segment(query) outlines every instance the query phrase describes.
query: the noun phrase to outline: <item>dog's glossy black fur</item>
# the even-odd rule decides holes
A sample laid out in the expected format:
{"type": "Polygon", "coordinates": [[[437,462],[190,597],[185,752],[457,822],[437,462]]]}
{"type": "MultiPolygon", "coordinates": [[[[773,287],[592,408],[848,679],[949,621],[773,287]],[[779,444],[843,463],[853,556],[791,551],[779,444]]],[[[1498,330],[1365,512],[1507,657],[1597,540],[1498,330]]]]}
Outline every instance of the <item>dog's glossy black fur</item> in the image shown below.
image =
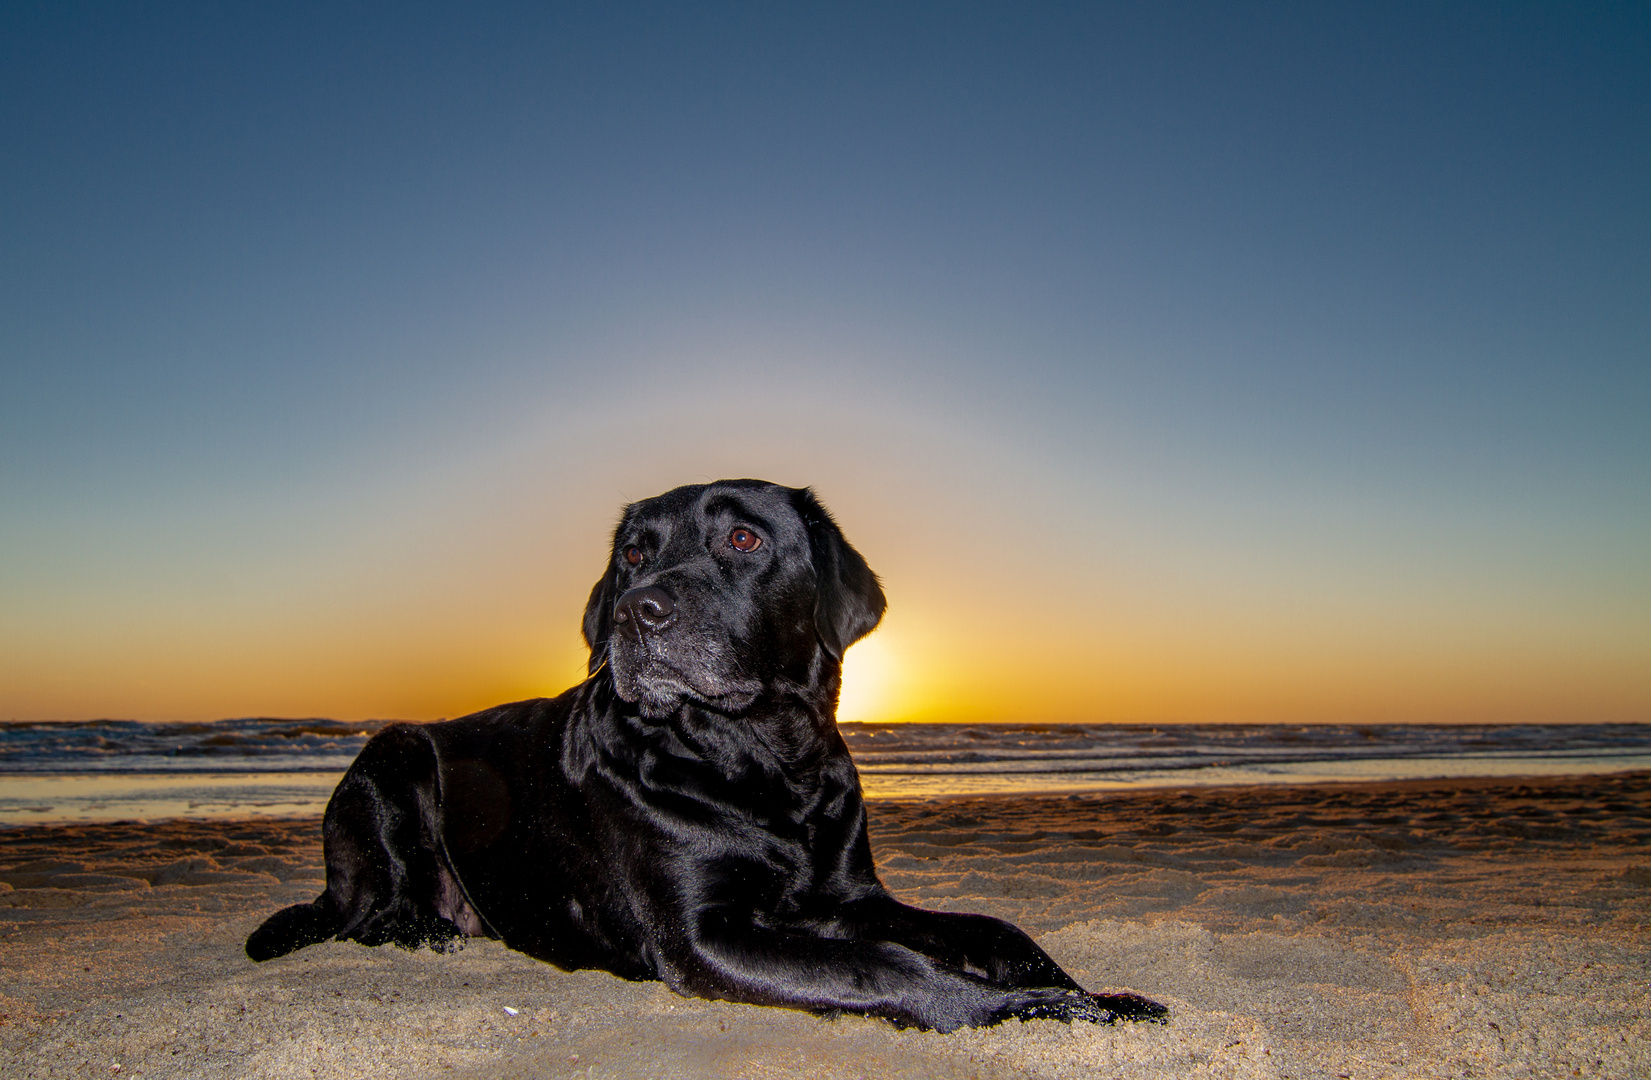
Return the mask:
{"type": "Polygon", "coordinates": [[[1162,1019],[1164,1007],[1133,995],[1089,995],[1022,932],[994,917],[915,910],[891,897],[874,870],[857,772],[834,721],[843,650],[877,626],[886,604],[877,579],[810,492],[746,480],[684,487],[627,508],[616,530],[609,566],[590,596],[583,627],[591,652],[589,679],[558,698],[514,703],[441,724],[388,726],[365,747],[334,794],[324,818],[327,888],[317,900],[273,914],[246,942],[249,956],[263,961],[330,937],[446,950],[479,933],[566,969],[600,968],[629,979],[661,979],[681,994],[831,1012],[850,1011],[944,1031],[1017,1017],[1069,1020],[1162,1019]]]}

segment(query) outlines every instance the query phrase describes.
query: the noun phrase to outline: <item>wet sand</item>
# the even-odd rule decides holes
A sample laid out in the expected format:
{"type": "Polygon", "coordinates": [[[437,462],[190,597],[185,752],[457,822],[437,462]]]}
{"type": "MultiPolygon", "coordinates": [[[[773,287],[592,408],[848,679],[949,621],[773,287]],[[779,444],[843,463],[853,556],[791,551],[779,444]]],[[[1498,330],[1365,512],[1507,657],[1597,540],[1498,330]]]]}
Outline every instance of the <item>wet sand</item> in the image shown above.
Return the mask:
{"type": "Polygon", "coordinates": [[[795,1012],[678,998],[657,983],[627,983],[602,973],[565,973],[481,940],[452,957],[330,942],[260,966],[244,959],[243,937],[276,907],[313,897],[322,883],[316,820],[41,826],[0,831],[0,1076],[503,1077],[1189,1077],[1651,1076],[1651,773],[1594,777],[1172,790],[1071,797],[983,797],[871,804],[874,846],[887,883],[905,899],[928,907],[986,912],[1017,921],[1088,987],[1131,987],[1172,1005],[1170,1025],[1108,1028],[1040,1022],[938,1036],[854,1017],[826,1020],[795,1012]]]}

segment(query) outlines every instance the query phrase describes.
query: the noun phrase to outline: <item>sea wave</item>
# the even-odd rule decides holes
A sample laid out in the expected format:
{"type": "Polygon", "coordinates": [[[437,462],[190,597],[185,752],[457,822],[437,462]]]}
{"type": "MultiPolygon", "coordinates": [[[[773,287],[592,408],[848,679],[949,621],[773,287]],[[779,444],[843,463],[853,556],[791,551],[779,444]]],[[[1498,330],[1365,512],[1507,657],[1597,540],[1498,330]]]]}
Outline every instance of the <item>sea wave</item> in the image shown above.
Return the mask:
{"type": "MultiPolygon", "coordinates": [[[[1521,725],[1261,725],[901,724],[854,723],[840,728],[859,766],[866,797],[876,799],[1339,781],[1604,773],[1651,768],[1651,724],[1521,725]]],[[[151,723],[111,720],[82,723],[0,723],[0,825],[141,818],[314,815],[322,811],[334,785],[369,737],[391,720],[245,718],[207,723],[151,723]]]]}

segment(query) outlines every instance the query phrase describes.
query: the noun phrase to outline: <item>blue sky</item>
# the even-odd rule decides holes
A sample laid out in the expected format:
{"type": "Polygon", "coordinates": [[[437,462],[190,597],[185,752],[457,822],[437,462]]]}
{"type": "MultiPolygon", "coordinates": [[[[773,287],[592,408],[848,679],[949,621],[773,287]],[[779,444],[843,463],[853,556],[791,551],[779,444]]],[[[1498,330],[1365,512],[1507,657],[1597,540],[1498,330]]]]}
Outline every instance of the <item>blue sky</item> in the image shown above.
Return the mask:
{"type": "Polygon", "coordinates": [[[0,17],[0,670],[0,716],[448,715],[517,694],[553,692],[578,676],[577,615],[619,505],[682,483],[737,473],[817,486],[890,586],[877,715],[1186,719],[1651,719],[1651,24],[1645,5],[1097,5],[300,7],[12,4],[0,17]]]}

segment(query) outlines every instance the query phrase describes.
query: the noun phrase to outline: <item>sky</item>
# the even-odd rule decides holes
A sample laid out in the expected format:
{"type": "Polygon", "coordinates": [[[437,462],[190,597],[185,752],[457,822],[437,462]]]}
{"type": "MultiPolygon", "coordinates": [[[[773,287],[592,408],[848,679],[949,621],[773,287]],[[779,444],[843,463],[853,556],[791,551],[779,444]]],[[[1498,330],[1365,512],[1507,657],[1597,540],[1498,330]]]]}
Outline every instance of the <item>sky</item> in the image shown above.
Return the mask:
{"type": "Polygon", "coordinates": [[[886,622],[847,656],[844,720],[1419,722],[1651,721],[1651,7],[1641,4],[194,5],[7,3],[0,20],[0,719],[207,719],[239,715],[440,718],[572,686],[584,673],[579,617],[621,506],[682,484],[744,475],[815,488],[886,585],[886,622]]]}

